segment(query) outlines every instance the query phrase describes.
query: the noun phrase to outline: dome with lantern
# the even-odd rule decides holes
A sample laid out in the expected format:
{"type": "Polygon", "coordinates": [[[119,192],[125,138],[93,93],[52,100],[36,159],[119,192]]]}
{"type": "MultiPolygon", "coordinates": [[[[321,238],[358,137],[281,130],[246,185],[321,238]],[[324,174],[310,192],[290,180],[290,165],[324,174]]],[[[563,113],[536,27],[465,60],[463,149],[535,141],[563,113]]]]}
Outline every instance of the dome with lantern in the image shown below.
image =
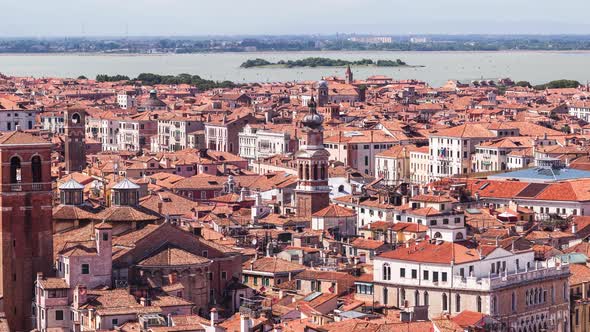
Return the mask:
{"type": "Polygon", "coordinates": [[[308,106],[310,110],[308,114],[302,119],[302,123],[305,127],[312,128],[312,129],[319,128],[322,124],[324,119],[322,115],[318,114],[316,108],[316,103],[313,97],[312,97],[310,101],[308,102],[308,106]]]}

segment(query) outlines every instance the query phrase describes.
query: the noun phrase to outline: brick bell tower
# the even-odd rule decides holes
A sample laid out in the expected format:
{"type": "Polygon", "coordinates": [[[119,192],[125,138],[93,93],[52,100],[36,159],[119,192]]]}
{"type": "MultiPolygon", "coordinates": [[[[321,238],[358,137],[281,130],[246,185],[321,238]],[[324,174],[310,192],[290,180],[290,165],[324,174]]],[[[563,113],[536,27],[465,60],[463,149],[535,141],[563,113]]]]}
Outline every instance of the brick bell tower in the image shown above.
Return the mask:
{"type": "Polygon", "coordinates": [[[0,275],[0,292],[3,297],[3,306],[11,331],[20,331],[31,330],[33,324],[31,307],[34,296],[34,282],[37,271],[51,276],[53,261],[52,224],[51,148],[52,143],[18,130],[0,135],[0,157],[2,164],[0,171],[1,184],[0,189],[0,260],[2,269],[0,275]]]}
{"type": "Polygon", "coordinates": [[[329,152],[324,148],[323,141],[323,117],[317,113],[315,100],[313,98],[308,102],[309,110],[309,114],[304,117],[302,121],[305,142],[295,154],[298,173],[298,180],[297,187],[295,191],[296,197],[296,204],[298,216],[302,217],[311,218],[312,214],[328,206],[330,202],[330,189],[328,185],[328,168],[329,152]]]}
{"type": "Polygon", "coordinates": [[[78,109],[64,110],[65,136],[65,167],[67,173],[82,171],[86,166],[86,156],[85,133],[85,111],[78,109]]]}

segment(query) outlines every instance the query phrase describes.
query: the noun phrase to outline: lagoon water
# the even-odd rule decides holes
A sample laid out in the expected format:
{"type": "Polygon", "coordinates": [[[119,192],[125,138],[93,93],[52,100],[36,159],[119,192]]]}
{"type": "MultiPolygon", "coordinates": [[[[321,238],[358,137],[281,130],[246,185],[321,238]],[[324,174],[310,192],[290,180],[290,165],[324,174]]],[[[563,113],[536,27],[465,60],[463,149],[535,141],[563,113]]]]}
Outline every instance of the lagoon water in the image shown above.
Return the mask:
{"type": "Polygon", "coordinates": [[[384,75],[397,79],[414,79],[423,80],[434,86],[439,86],[451,78],[466,81],[478,79],[494,79],[509,77],[515,80],[527,80],[534,84],[538,84],[557,79],[574,79],[584,83],[590,79],[590,52],[510,51],[506,52],[352,52],[277,52],[229,53],[138,55],[77,54],[0,55],[0,73],[21,76],[31,76],[76,77],[83,75],[92,78],[99,74],[121,74],[133,77],[143,72],[150,72],[160,74],[175,74],[184,73],[197,74],[204,78],[216,80],[228,80],[236,82],[269,82],[301,80],[317,80],[325,76],[337,75],[343,77],[344,68],[329,67],[307,68],[239,68],[240,64],[248,59],[261,58],[274,62],[281,60],[294,60],[309,57],[325,57],[337,59],[356,60],[367,58],[375,60],[384,59],[394,60],[399,58],[410,65],[423,65],[419,68],[365,67],[352,67],[356,78],[365,78],[372,75],[384,75]]]}

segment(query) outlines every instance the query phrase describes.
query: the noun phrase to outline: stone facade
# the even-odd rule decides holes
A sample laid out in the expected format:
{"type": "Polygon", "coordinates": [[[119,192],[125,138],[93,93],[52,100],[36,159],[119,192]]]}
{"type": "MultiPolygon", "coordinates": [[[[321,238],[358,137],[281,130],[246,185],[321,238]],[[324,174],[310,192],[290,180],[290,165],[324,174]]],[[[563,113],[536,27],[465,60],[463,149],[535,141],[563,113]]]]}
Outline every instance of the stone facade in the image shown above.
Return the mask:
{"type": "Polygon", "coordinates": [[[82,171],[86,166],[86,156],[85,133],[85,112],[82,110],[67,110],[64,112],[65,132],[65,154],[66,172],[70,173],[82,171]]]}
{"type": "Polygon", "coordinates": [[[50,165],[51,144],[33,136],[17,131],[0,138],[0,157],[2,164],[0,171],[2,182],[0,189],[0,203],[2,210],[0,217],[0,256],[2,267],[0,286],[0,293],[4,296],[3,305],[11,330],[20,331],[31,328],[31,304],[33,300],[33,282],[36,272],[51,273],[52,252],[52,198],[50,165]]]}

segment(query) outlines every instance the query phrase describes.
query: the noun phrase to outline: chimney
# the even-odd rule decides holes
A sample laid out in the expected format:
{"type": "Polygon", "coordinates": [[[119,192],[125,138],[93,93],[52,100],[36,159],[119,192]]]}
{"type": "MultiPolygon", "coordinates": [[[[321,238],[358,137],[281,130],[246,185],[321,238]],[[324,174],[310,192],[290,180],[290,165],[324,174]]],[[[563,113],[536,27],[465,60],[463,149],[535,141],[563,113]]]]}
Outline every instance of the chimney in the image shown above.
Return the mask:
{"type": "Polygon", "coordinates": [[[210,312],[210,324],[213,328],[217,322],[219,318],[218,316],[218,312],[217,312],[216,308],[212,308],[210,312]]]}
{"type": "Polygon", "coordinates": [[[162,211],[163,205],[162,201],[158,201],[157,206],[158,210],[158,214],[162,215],[162,211]]]}
{"type": "Polygon", "coordinates": [[[147,307],[151,306],[151,299],[150,299],[146,297],[141,297],[140,300],[140,304],[145,307],[147,307]]]}
{"type": "Polygon", "coordinates": [[[577,225],[574,220],[573,222],[572,220],[572,224],[571,229],[572,234],[576,234],[577,232],[577,225]]]}
{"type": "Polygon", "coordinates": [[[247,314],[242,314],[240,318],[240,332],[248,332],[251,330],[252,326],[252,322],[250,318],[247,314]]]}
{"type": "Polygon", "coordinates": [[[74,290],[74,298],[73,305],[75,309],[79,308],[82,305],[87,302],[87,289],[85,285],[77,285],[75,289],[74,290]]]}

